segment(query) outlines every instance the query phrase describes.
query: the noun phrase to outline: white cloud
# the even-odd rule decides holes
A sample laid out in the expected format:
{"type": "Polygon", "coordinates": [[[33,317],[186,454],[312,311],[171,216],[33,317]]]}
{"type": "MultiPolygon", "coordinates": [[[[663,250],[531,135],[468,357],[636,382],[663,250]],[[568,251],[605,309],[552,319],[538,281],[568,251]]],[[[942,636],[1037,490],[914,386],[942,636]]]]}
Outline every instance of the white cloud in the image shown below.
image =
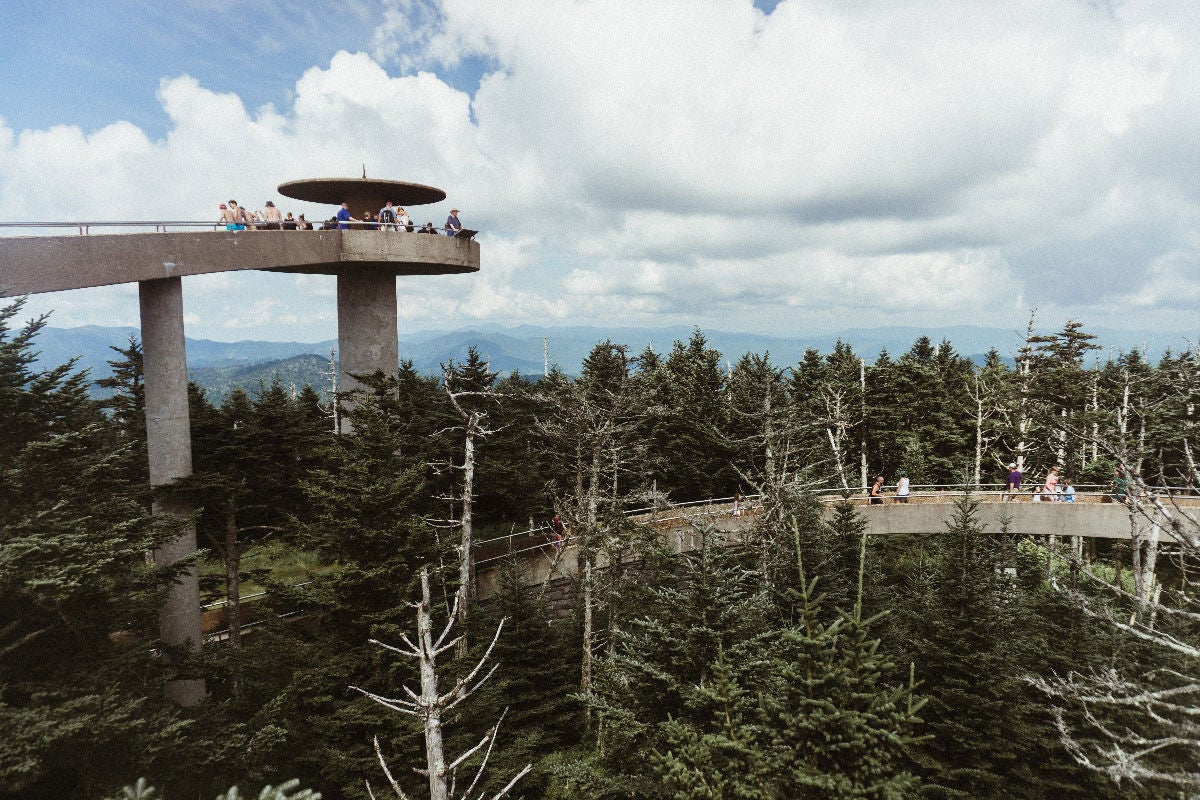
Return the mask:
{"type": "MultiPolygon", "coordinates": [[[[1198,244],[1192,235],[1200,206],[1200,51],[1193,34],[1200,12],[1189,3],[1132,0],[1109,9],[1068,0],[989,4],[952,1],[862,6],[826,0],[785,0],[768,16],[744,0],[660,0],[654,3],[557,0],[391,0],[382,4],[371,54],[343,52],[297,77],[290,107],[247,109],[238,95],[211,91],[186,74],[162,80],[158,97],[171,122],[167,137],[155,140],[119,121],[88,135],[70,126],[17,133],[0,124],[0,218],[215,218],[217,202],[232,197],[258,208],[285,179],[359,173],[440,185],[481,235],[484,268],[475,276],[401,279],[400,318],[412,326],[454,326],[471,322],[689,323],[750,331],[893,323],[1012,322],[1027,303],[1111,325],[1119,312],[1130,325],[1177,323],[1196,302],[1198,244]],[[469,62],[488,65],[473,96],[453,85],[449,75],[469,62]]],[[[332,282],[320,278],[240,275],[189,280],[185,293],[193,334],[324,338],[334,335],[332,282]]],[[[330,209],[285,201],[284,208],[322,219],[330,209]]],[[[441,221],[448,204],[415,210],[415,219],[441,221]]],[[[76,301],[66,301],[72,319],[83,318],[76,301]]],[[[100,301],[93,323],[110,310],[100,301]]]]}

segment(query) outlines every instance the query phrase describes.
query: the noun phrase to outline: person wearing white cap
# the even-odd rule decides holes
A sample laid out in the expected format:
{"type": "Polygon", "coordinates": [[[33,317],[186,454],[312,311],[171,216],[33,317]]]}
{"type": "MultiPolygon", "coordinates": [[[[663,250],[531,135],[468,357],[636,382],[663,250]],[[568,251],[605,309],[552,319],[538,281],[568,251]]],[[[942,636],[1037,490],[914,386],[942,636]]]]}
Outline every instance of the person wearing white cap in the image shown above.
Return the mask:
{"type": "Polygon", "coordinates": [[[1002,499],[1006,501],[1009,497],[1016,498],[1019,493],[1023,477],[1023,475],[1017,467],[1017,462],[1009,463],[1009,471],[1007,482],[1006,492],[1002,499]]]}
{"type": "Polygon", "coordinates": [[[453,207],[446,221],[444,230],[446,236],[456,236],[462,229],[462,225],[457,215],[459,210],[453,207]]]}

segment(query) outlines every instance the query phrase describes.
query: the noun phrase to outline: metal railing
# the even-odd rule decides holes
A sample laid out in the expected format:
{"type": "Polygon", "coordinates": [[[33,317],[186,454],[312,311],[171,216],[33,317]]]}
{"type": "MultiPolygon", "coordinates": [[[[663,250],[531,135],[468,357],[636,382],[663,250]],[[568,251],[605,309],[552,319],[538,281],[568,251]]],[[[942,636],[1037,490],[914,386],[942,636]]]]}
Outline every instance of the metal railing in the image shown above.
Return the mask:
{"type": "MultiPolygon", "coordinates": [[[[475,542],[473,547],[480,548],[485,545],[514,540],[521,537],[540,540],[535,544],[515,549],[508,549],[498,555],[475,560],[476,566],[492,563],[514,555],[557,547],[564,547],[579,537],[567,534],[559,543],[549,538],[552,534],[548,523],[526,530],[475,542]]],[[[712,498],[674,503],[670,502],[654,507],[647,507],[624,510],[622,514],[627,517],[635,517],[652,515],[654,522],[670,522],[683,520],[693,516],[698,516],[712,511],[702,511],[692,514],[683,513],[687,509],[710,509],[714,506],[731,506],[735,498],[731,496],[724,498],[712,498]]],[[[741,499],[746,508],[750,508],[759,495],[743,495],[741,499]]]]}
{"type": "MultiPolygon", "coordinates": [[[[89,235],[92,228],[126,229],[130,232],[143,233],[152,228],[155,233],[167,233],[170,229],[207,228],[215,232],[226,232],[227,221],[174,220],[106,221],[85,220],[81,221],[28,221],[0,222],[0,229],[10,228],[19,229],[76,229],[79,235],[89,235]]],[[[256,220],[248,223],[237,223],[245,227],[240,232],[271,230],[301,231],[306,232],[327,231],[333,229],[324,227],[329,220],[305,220],[304,224],[312,227],[299,228],[300,220],[289,220],[271,221],[256,220]]],[[[432,234],[446,237],[444,230],[435,228],[431,231],[424,231],[417,227],[410,231],[391,223],[360,221],[345,223],[349,230],[370,230],[378,232],[417,233],[432,234]]],[[[479,231],[466,231],[455,236],[447,237],[473,239],[479,231]]]]}
{"type": "MultiPolygon", "coordinates": [[[[568,534],[558,541],[549,538],[552,534],[548,523],[530,529],[474,542],[475,548],[500,542],[509,542],[511,546],[500,554],[474,561],[476,567],[488,565],[522,554],[564,548],[577,540],[577,536],[568,534]],[[511,545],[514,539],[523,538],[538,540],[532,544],[514,549],[511,545]]],[[[714,513],[713,508],[719,506],[723,515],[734,502],[734,496],[680,502],[668,502],[660,505],[629,509],[622,512],[625,517],[651,516],[654,523],[682,521],[693,517],[714,513]]],[[[967,493],[987,495],[1006,495],[1006,484],[949,484],[945,485],[912,485],[909,498],[941,498],[948,502],[967,493]]],[[[818,489],[813,493],[823,502],[854,501],[856,505],[865,505],[869,502],[868,487],[818,489]]],[[[1076,486],[1076,496],[1100,499],[1112,497],[1112,487],[1098,484],[1083,484],[1076,486]]],[[[1162,487],[1147,487],[1154,493],[1174,496],[1195,497],[1200,495],[1198,487],[1162,487]]],[[[752,511],[760,504],[761,495],[740,495],[742,511],[752,511]]],[[[206,640],[223,641],[228,635],[228,629],[205,634],[206,640]]],[[[202,610],[213,610],[227,606],[229,601],[222,599],[202,606],[202,610]]],[[[265,590],[240,597],[242,603],[268,595],[265,590]]],[[[249,620],[241,626],[243,630],[264,624],[264,620],[249,620]]],[[[292,611],[278,616],[286,619],[304,612],[292,611]]],[[[293,584],[292,588],[310,585],[314,580],[293,584]]],[[[895,494],[888,494],[884,499],[895,502],[895,494]]]]}
{"type": "Polygon", "coordinates": [[[153,228],[155,232],[167,232],[169,228],[208,228],[224,230],[225,222],[184,220],[136,221],[46,221],[38,222],[32,221],[0,222],[0,228],[76,229],[81,236],[89,234],[91,228],[121,228],[134,229],[153,228]]]}
{"type": "MultiPolygon", "coordinates": [[[[554,541],[548,523],[525,530],[475,542],[474,548],[501,542],[509,542],[511,547],[498,555],[476,560],[476,566],[490,564],[515,555],[566,546],[579,537],[568,534],[559,542],[554,541]],[[510,544],[521,538],[539,540],[535,543],[513,549],[510,544]]],[[[644,517],[652,514],[654,523],[670,523],[712,512],[712,507],[722,507],[721,513],[727,513],[735,498],[731,496],[681,502],[670,502],[663,505],[634,508],[621,512],[627,517],[644,517]],[[687,513],[689,509],[706,509],[695,513],[687,513]]],[[[1015,495],[1009,495],[1006,484],[968,484],[912,485],[908,497],[918,503],[933,500],[949,503],[967,493],[984,496],[1012,496],[1024,499],[1038,483],[1031,484],[1015,495]]],[[[869,505],[869,487],[822,489],[813,492],[821,502],[830,503],[848,500],[857,505],[869,505]]],[[[1113,496],[1113,487],[1101,484],[1076,484],[1075,502],[1099,502],[1113,496]]],[[[1157,487],[1147,487],[1155,493],[1177,497],[1197,497],[1200,493],[1196,487],[1157,487]]],[[[743,495],[741,499],[745,510],[753,509],[761,500],[761,495],[743,495]]],[[[893,491],[881,498],[889,505],[896,504],[896,496],[893,491]]],[[[1062,502],[1057,498],[1043,502],[1062,502]]]]}

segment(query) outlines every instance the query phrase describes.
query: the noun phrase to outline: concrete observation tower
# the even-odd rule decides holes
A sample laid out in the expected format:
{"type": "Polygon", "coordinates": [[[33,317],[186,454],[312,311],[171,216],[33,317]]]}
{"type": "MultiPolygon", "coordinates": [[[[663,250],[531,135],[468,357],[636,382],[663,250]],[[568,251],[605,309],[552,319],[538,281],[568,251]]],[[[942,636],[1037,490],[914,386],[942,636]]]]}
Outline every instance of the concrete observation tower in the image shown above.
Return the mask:
{"type": "MultiPolygon", "coordinates": [[[[150,484],[157,487],[192,474],[182,292],[182,277],[248,270],[336,275],[339,350],[343,389],[356,385],[351,375],[398,369],[396,276],[471,273],[479,270],[480,248],[471,236],[448,237],[387,230],[214,230],[211,222],[119,223],[122,228],[153,226],[154,233],[90,234],[90,229],[115,223],[74,223],[21,223],[21,227],[77,227],[79,235],[0,237],[0,296],[15,296],[135,282],[139,285],[140,325],[144,357],[147,432],[150,484]],[[169,228],[190,228],[182,232],[167,232],[169,228]]],[[[355,218],[390,201],[402,207],[442,201],[446,193],[431,186],[388,180],[341,178],[291,181],[278,186],[279,194],[296,199],[337,205],[347,202],[355,218]]],[[[166,599],[159,624],[162,640],[184,648],[201,642],[198,580],[194,570],[177,583],[166,599]]],[[[196,550],[196,532],[189,526],[177,539],[154,552],[155,564],[170,565],[196,550]]],[[[202,680],[182,678],[167,685],[168,694],[184,705],[201,701],[206,691],[202,680]]],[[[187,516],[193,509],[183,500],[166,496],[154,502],[154,513],[187,516]]]]}

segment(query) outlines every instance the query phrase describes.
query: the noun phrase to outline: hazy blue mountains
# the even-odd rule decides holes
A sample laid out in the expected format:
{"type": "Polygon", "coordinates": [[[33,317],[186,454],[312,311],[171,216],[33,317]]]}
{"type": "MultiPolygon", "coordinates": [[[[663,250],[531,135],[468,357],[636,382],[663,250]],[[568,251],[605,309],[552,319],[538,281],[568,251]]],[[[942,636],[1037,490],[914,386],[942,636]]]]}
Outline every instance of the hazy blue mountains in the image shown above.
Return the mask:
{"type": "MultiPolygon", "coordinates": [[[[627,328],[515,326],[485,326],[464,330],[403,332],[399,337],[400,358],[411,360],[418,372],[439,374],[441,364],[450,359],[463,360],[470,345],[476,347],[495,371],[537,375],[543,372],[543,344],[551,365],[556,364],[569,374],[577,373],[585,356],[596,344],[607,339],[628,346],[634,355],[649,346],[661,354],[669,351],[674,340],[687,341],[694,329],[690,327],[627,328]]],[[[744,353],[769,353],[774,363],[783,366],[795,364],[809,346],[828,353],[838,339],[850,343],[858,353],[873,361],[884,347],[894,358],[902,354],[922,335],[936,343],[947,338],[960,353],[981,360],[992,347],[1007,358],[1020,346],[1023,330],[970,326],[923,327],[897,326],[873,328],[851,328],[827,334],[766,335],[704,330],[709,345],[723,353],[727,361],[734,362],[744,353]]],[[[336,340],[305,342],[236,341],[226,342],[187,338],[188,373],[217,401],[236,385],[249,390],[277,378],[285,385],[323,387],[331,349],[336,350],[336,340]]],[[[107,361],[117,355],[109,347],[124,347],[139,331],[130,327],[85,326],[76,328],[46,328],[36,341],[41,366],[53,366],[74,358],[97,379],[111,374],[107,361]]],[[[1177,352],[1190,346],[1183,334],[1093,328],[1102,347],[1125,351],[1144,347],[1152,359],[1168,349],[1177,352]]]]}

